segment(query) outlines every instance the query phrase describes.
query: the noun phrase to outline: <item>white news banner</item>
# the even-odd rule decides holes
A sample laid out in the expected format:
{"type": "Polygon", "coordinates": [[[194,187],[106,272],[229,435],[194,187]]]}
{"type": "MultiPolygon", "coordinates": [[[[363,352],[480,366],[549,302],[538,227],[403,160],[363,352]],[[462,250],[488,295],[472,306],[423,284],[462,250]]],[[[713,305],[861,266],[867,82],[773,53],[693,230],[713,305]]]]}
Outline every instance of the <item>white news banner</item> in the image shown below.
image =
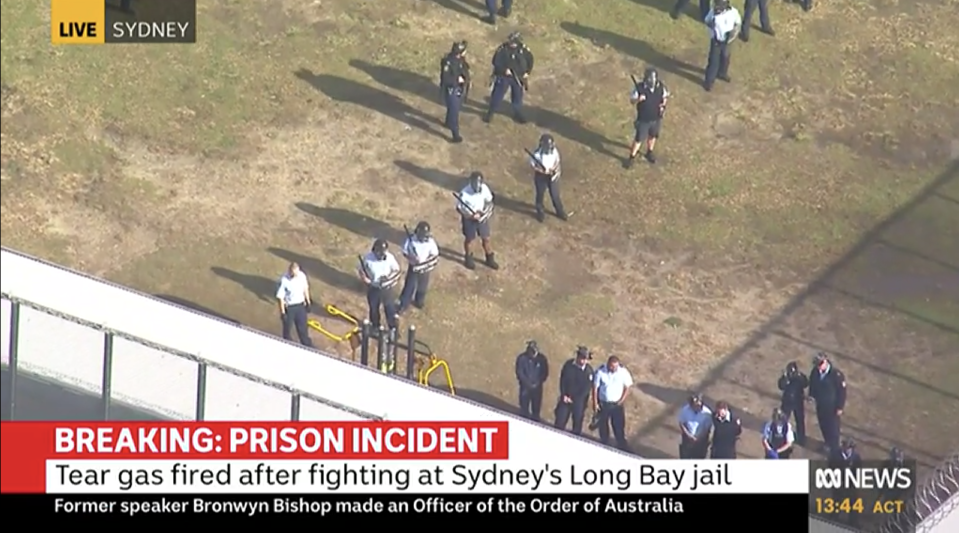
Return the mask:
{"type": "Polygon", "coordinates": [[[606,464],[593,464],[586,458],[573,464],[535,464],[506,461],[368,461],[241,460],[46,460],[46,493],[145,493],[164,494],[265,493],[280,494],[333,492],[356,493],[383,493],[396,492],[419,493],[615,493],[620,492],[645,494],[686,493],[809,493],[808,462],[803,460],[775,461],[750,460],[718,461],[659,460],[623,467],[606,464]]]}

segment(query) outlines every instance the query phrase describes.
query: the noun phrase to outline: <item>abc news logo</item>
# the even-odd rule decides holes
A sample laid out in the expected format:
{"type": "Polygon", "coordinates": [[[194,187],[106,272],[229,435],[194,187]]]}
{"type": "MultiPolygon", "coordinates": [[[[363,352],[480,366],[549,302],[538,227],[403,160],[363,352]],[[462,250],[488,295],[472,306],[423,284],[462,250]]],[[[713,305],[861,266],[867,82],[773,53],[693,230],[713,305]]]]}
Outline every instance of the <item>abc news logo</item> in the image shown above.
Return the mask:
{"type": "Polygon", "coordinates": [[[847,489],[870,490],[897,490],[904,491],[913,488],[913,469],[904,467],[897,468],[820,468],[815,471],[815,485],[817,489],[847,489]]]}

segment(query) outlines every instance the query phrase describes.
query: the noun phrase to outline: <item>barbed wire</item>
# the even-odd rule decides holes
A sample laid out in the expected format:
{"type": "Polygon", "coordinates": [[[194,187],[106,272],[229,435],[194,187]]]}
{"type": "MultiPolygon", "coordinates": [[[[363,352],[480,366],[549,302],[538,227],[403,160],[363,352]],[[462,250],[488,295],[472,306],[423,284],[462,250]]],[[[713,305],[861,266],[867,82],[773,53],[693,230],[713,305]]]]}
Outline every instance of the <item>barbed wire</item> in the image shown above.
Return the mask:
{"type": "Polygon", "coordinates": [[[906,505],[906,511],[892,516],[879,528],[878,533],[920,533],[930,531],[959,507],[959,450],[941,463],[921,484],[917,489],[914,498],[906,505]]]}

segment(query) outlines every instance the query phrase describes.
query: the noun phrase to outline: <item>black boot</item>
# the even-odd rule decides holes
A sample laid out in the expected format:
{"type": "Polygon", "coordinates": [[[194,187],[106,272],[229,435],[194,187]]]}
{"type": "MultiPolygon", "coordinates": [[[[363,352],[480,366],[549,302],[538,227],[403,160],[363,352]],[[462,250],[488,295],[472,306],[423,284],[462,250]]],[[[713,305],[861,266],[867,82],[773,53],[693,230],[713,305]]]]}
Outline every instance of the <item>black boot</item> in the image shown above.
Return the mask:
{"type": "Polygon", "coordinates": [[[475,270],[476,266],[475,260],[473,255],[474,254],[470,253],[465,255],[464,263],[465,267],[470,270],[475,270]]]}
{"type": "Polygon", "coordinates": [[[545,221],[545,213],[543,209],[541,208],[537,208],[535,214],[536,220],[541,223],[545,221]]]}
{"type": "Polygon", "coordinates": [[[494,270],[498,270],[500,265],[496,262],[494,253],[486,254],[485,263],[488,267],[494,270]]]}

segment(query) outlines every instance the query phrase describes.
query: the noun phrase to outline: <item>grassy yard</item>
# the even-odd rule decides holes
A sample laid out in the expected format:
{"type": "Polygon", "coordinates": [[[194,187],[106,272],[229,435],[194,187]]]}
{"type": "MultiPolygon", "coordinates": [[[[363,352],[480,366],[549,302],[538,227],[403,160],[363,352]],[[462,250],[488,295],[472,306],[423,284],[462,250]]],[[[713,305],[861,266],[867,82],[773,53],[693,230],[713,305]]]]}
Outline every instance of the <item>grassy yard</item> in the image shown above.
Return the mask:
{"type": "Polygon", "coordinates": [[[630,427],[637,452],[655,456],[676,455],[675,411],[690,389],[733,403],[747,422],[746,454],[759,455],[755,431],[775,402],[774,379],[788,360],[805,364],[817,349],[829,350],[851,379],[847,428],[873,456],[894,442],[929,464],[953,450],[959,425],[941,422],[959,407],[959,174],[959,35],[954,30],[959,2],[822,2],[811,14],[785,2],[772,4],[775,39],[755,32],[750,42],[735,44],[731,83],[706,94],[700,86],[706,48],[705,29],[691,18],[668,19],[669,0],[519,1],[513,17],[494,28],[479,22],[479,0],[316,1],[208,0],[200,3],[198,44],[173,46],[52,47],[46,2],[10,0],[2,4],[2,243],[9,246],[276,332],[270,293],[286,262],[297,259],[316,282],[318,298],[360,314],[364,304],[352,272],[354,257],[376,237],[400,240],[403,226],[427,218],[444,247],[459,250],[458,226],[447,189],[460,187],[468,170],[483,169],[501,200],[494,231],[503,270],[468,272],[451,259],[440,266],[428,309],[410,317],[436,351],[449,359],[462,394],[502,407],[516,402],[512,360],[528,338],[536,338],[558,367],[578,343],[623,356],[639,385],[630,403],[630,427]],[[510,30],[520,30],[538,59],[528,100],[533,125],[480,121],[483,88],[479,82],[464,121],[465,145],[447,144],[435,84],[437,62],[453,40],[468,39],[477,80],[486,79],[489,55],[510,30]],[[629,75],[655,65],[675,95],[660,146],[660,165],[623,170],[620,163],[630,137],[629,75]],[[532,191],[522,153],[544,130],[554,133],[563,152],[566,202],[577,213],[571,222],[539,224],[529,216],[532,191]]]}

